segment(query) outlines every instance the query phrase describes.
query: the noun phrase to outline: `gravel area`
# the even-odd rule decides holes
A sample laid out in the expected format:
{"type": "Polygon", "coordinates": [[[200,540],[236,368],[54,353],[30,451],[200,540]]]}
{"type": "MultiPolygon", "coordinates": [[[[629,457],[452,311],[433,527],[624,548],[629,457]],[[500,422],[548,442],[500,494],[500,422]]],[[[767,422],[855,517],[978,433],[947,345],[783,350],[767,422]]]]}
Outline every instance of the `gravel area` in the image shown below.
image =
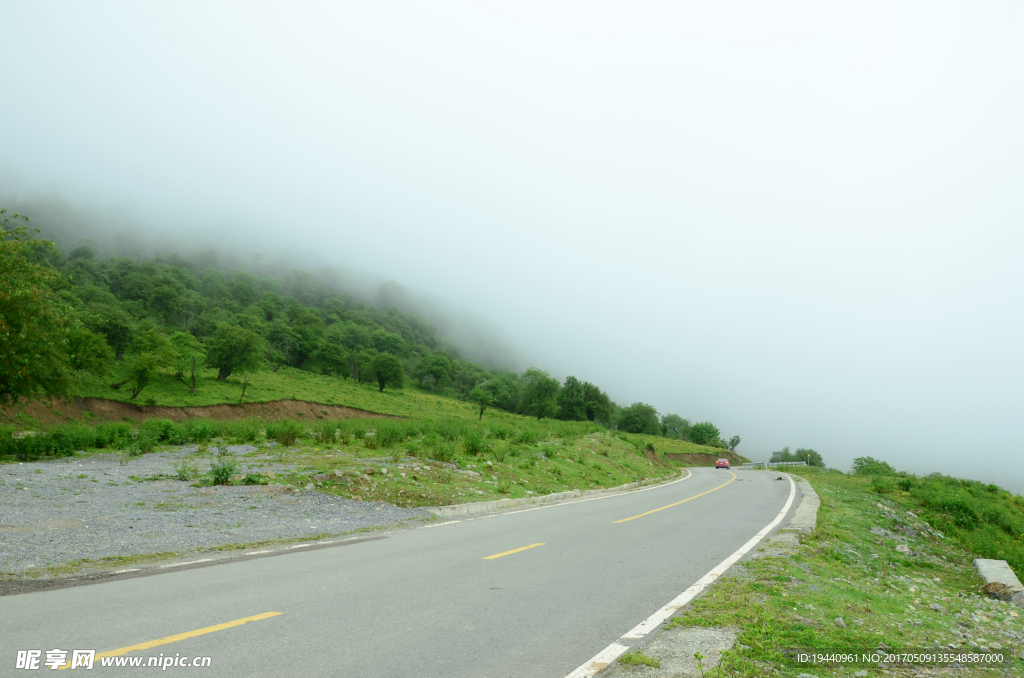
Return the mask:
{"type": "MultiPolygon", "coordinates": [[[[184,447],[169,451],[149,454],[125,462],[122,454],[105,454],[48,461],[0,465],[0,575],[33,575],[74,560],[168,552],[185,553],[204,548],[279,539],[301,539],[323,534],[341,534],[431,516],[422,509],[402,509],[389,504],[353,501],[309,490],[295,492],[281,485],[191,487],[191,483],[172,479],[145,480],[155,476],[174,476],[174,466],[196,448],[184,447]]],[[[259,471],[290,471],[292,466],[271,463],[263,455],[242,459],[242,473],[248,463],[259,464],[259,471]]],[[[254,447],[236,445],[228,450],[239,455],[255,451],[254,447]]]]}
{"type": "Polygon", "coordinates": [[[702,675],[712,676],[723,651],[730,649],[735,644],[738,630],[729,628],[678,627],[663,631],[641,650],[646,655],[660,661],[660,668],[619,664],[614,667],[609,675],[613,678],[695,678],[702,675]],[[702,672],[694,656],[697,651],[704,655],[702,672]]]}

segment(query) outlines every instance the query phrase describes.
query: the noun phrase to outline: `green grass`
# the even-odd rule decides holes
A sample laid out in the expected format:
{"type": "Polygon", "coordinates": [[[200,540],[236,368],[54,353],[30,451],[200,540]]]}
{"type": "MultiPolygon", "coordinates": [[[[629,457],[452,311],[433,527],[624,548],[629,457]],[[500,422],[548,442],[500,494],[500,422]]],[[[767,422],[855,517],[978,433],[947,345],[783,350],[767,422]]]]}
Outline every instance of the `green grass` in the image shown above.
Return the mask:
{"type": "Polygon", "coordinates": [[[634,666],[647,666],[655,668],[660,668],[660,661],[656,659],[649,657],[639,650],[632,652],[628,652],[622,655],[618,661],[622,664],[634,666]]]}
{"type": "MultiPolygon", "coordinates": [[[[244,402],[253,403],[289,399],[325,404],[342,405],[377,413],[407,417],[449,417],[468,418],[476,416],[477,411],[472,404],[436,395],[411,386],[401,389],[388,388],[382,394],[376,385],[358,383],[351,379],[320,375],[282,365],[278,372],[266,370],[251,375],[244,402]]],[[[190,386],[167,374],[160,374],[144,389],[135,401],[130,400],[130,390],[126,386],[114,391],[109,385],[125,380],[127,365],[118,363],[113,374],[100,378],[86,374],[81,384],[81,396],[100,398],[141,405],[149,403],[178,407],[200,406],[238,403],[242,387],[242,375],[233,375],[225,381],[218,381],[216,369],[204,369],[197,373],[197,394],[191,395],[190,386]]],[[[490,409],[486,416],[500,417],[506,413],[490,409]]]]}
{"type": "MultiPolygon", "coordinates": [[[[947,651],[978,651],[967,639],[952,632],[971,633],[976,644],[999,642],[1007,656],[1014,643],[1003,632],[1022,632],[1021,616],[1010,605],[978,595],[981,582],[973,569],[970,545],[947,533],[945,540],[907,512],[919,505],[911,496],[883,496],[873,490],[873,480],[811,469],[788,469],[807,477],[822,499],[816,531],[788,553],[754,559],[736,567],[668,626],[738,627],[741,631],[736,648],[723,654],[721,668],[726,674],[743,676],[817,674],[833,674],[835,670],[796,661],[798,652],[872,652],[883,646],[900,652],[947,651]],[[898,541],[870,532],[871,528],[886,529],[906,540],[910,553],[895,550],[898,541]],[[931,604],[941,605],[948,613],[933,611],[931,604]]],[[[846,667],[869,668],[866,664],[846,662],[846,667]]]]}

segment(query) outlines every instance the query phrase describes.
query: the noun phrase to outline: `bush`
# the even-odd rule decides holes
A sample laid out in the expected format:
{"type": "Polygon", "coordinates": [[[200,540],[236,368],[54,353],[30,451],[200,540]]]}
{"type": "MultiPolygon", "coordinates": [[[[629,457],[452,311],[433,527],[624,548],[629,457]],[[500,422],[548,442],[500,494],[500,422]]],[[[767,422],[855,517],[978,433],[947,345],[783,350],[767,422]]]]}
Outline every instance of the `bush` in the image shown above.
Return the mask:
{"type": "Polygon", "coordinates": [[[537,443],[539,439],[537,432],[531,429],[524,429],[517,434],[514,439],[514,443],[522,445],[533,445],[537,443]]]}
{"type": "Polygon", "coordinates": [[[299,422],[288,419],[268,423],[266,429],[268,437],[284,445],[291,446],[303,434],[305,429],[299,422]]]}
{"type": "Polygon", "coordinates": [[[475,456],[484,450],[484,444],[483,437],[479,431],[475,429],[470,429],[465,435],[463,439],[463,445],[466,453],[475,456]]]}
{"type": "Polygon", "coordinates": [[[896,475],[896,470],[886,462],[869,457],[858,457],[853,460],[852,471],[858,475],[875,476],[882,475],[889,476],[896,475]]]}
{"type": "Polygon", "coordinates": [[[337,439],[340,432],[334,422],[319,422],[309,432],[310,437],[315,443],[326,445],[331,444],[337,439]]]}
{"type": "Polygon", "coordinates": [[[438,461],[449,462],[454,459],[455,453],[455,447],[450,443],[441,441],[430,451],[430,457],[438,461]]]}
{"type": "Polygon", "coordinates": [[[492,436],[500,440],[505,440],[511,436],[512,432],[510,428],[506,426],[493,426],[490,431],[492,436]]]}
{"type": "Polygon", "coordinates": [[[407,433],[405,427],[397,423],[383,422],[376,427],[376,438],[380,446],[387,448],[402,442],[406,437],[407,433]]]}
{"type": "Polygon", "coordinates": [[[237,463],[233,458],[228,455],[219,455],[217,459],[211,465],[209,474],[212,485],[229,485],[231,478],[237,473],[237,463]]]}
{"type": "Polygon", "coordinates": [[[194,443],[202,443],[210,440],[217,435],[218,431],[217,425],[209,419],[198,418],[184,421],[181,426],[188,441],[194,443]]]}

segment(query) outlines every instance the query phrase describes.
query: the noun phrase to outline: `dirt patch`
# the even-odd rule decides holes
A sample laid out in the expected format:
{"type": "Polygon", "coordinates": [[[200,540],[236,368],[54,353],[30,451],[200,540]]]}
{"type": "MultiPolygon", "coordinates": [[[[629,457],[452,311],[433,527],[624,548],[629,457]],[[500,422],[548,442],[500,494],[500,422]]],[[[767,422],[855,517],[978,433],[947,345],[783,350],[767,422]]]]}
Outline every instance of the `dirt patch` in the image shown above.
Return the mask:
{"type": "MultiPolygon", "coordinates": [[[[657,456],[649,447],[645,451],[645,458],[652,463],[657,466],[662,467],[668,467],[671,465],[662,457],[657,456]]],[[[664,455],[667,457],[668,455],[664,455]]]]}
{"type": "Polygon", "coordinates": [[[16,407],[0,408],[0,418],[7,422],[13,422],[16,415],[21,412],[44,424],[53,424],[72,419],[90,418],[102,421],[123,421],[128,419],[143,421],[154,417],[179,421],[194,418],[205,418],[221,420],[234,420],[250,418],[262,418],[266,420],[295,419],[326,419],[335,420],[355,418],[399,418],[345,406],[324,404],[288,399],[276,401],[189,407],[147,406],[97,398],[79,398],[68,400],[52,398],[47,401],[23,403],[16,407]]]}
{"type": "Polygon", "coordinates": [[[714,466],[717,459],[724,458],[729,460],[730,464],[734,466],[741,465],[745,460],[740,455],[724,450],[717,455],[700,453],[665,453],[663,458],[678,462],[684,462],[690,465],[699,466],[714,466]]]}

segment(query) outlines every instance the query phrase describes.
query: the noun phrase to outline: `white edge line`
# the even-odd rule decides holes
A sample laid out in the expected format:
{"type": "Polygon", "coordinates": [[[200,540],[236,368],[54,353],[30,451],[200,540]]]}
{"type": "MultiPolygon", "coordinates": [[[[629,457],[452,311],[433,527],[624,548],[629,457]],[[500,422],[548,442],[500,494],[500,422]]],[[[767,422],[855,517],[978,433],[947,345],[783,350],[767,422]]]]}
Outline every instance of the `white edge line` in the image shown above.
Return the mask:
{"type": "Polygon", "coordinates": [[[286,547],[286,551],[287,550],[302,548],[311,546],[311,544],[307,543],[302,544],[293,545],[286,547]]]}
{"type": "Polygon", "coordinates": [[[261,550],[257,551],[251,552],[246,553],[246,555],[254,555],[270,553],[274,552],[274,550],[261,550]]]}
{"type": "Polygon", "coordinates": [[[463,522],[462,520],[454,520],[433,524],[422,526],[424,527],[420,529],[425,529],[430,528],[453,524],[463,522]]]}
{"type": "Polygon", "coordinates": [[[787,475],[791,486],[790,493],[786,503],[776,518],[736,551],[685,591],[621,637],[618,642],[613,643],[571,673],[565,678],[591,678],[628,650],[629,646],[623,645],[622,641],[636,640],[643,638],[704,590],[759,543],[764,537],[782,521],[792,505],[795,497],[796,485],[792,478],[787,475]]]}

